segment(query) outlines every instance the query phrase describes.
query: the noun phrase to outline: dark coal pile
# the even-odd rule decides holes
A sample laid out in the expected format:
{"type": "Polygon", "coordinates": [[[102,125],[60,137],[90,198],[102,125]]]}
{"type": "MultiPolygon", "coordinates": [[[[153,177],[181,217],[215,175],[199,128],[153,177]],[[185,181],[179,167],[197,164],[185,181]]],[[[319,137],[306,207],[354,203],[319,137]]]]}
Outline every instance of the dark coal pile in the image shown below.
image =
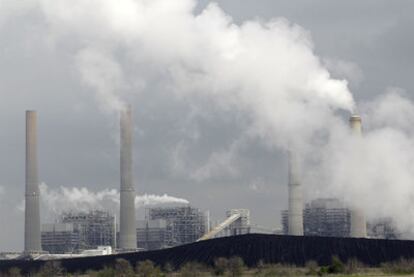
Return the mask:
{"type": "MultiPolygon", "coordinates": [[[[369,266],[377,266],[384,262],[396,260],[402,257],[410,259],[414,257],[414,241],[368,239],[315,237],[302,237],[256,234],[244,235],[208,240],[162,250],[93,257],[74,258],[58,260],[60,266],[69,272],[80,272],[90,270],[98,270],[115,263],[116,258],[124,258],[134,265],[139,261],[150,260],[161,267],[168,263],[178,268],[188,262],[197,262],[212,265],[216,258],[237,256],[242,258],[246,265],[253,267],[259,262],[292,264],[300,266],[311,260],[315,261],[322,265],[330,264],[332,256],[336,255],[343,261],[354,258],[369,266]]],[[[46,261],[39,261],[8,260],[10,261],[0,261],[0,270],[5,272],[12,267],[19,267],[25,272],[30,272],[39,269],[46,261]]]]}

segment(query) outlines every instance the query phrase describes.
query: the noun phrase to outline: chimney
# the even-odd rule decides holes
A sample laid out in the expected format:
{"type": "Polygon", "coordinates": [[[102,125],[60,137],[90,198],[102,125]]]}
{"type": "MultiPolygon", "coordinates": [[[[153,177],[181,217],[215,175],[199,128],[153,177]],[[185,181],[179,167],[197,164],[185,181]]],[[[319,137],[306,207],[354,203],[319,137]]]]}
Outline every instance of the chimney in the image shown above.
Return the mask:
{"type": "Polygon", "coordinates": [[[302,189],[300,180],[299,159],[298,154],[290,150],[288,154],[289,166],[289,179],[288,183],[289,189],[288,226],[288,234],[296,236],[303,236],[303,210],[302,189]]]}
{"type": "Polygon", "coordinates": [[[125,250],[134,250],[137,248],[135,214],[135,191],[133,183],[132,164],[132,135],[133,129],[131,108],[129,106],[121,111],[120,122],[120,175],[121,179],[120,186],[120,225],[119,244],[119,248],[125,250]]]}
{"type": "MultiPolygon", "coordinates": [[[[359,207],[359,205],[356,205],[351,208],[351,225],[350,236],[356,238],[362,238],[367,237],[366,224],[365,214],[362,208],[359,207]]],[[[350,118],[350,127],[354,136],[357,137],[361,137],[362,135],[362,124],[361,117],[358,115],[352,115],[350,118]]]]}
{"type": "Polygon", "coordinates": [[[39,190],[38,175],[37,146],[37,115],[36,111],[26,111],[26,173],[25,177],[26,181],[25,202],[25,233],[24,250],[26,253],[41,252],[40,216],[39,190]]]}

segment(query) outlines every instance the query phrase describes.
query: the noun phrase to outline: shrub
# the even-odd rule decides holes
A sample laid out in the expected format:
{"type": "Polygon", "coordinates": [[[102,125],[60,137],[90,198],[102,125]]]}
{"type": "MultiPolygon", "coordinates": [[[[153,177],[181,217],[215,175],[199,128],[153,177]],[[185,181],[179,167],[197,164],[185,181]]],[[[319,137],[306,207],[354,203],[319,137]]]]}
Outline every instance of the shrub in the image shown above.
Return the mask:
{"type": "Polygon", "coordinates": [[[115,277],[116,275],[115,270],[113,268],[109,267],[105,267],[105,268],[97,272],[96,277],[115,277]]]}
{"type": "Polygon", "coordinates": [[[221,257],[219,258],[217,258],[214,262],[214,274],[217,275],[224,275],[228,268],[228,259],[221,257]]]}
{"type": "Polygon", "coordinates": [[[319,271],[318,273],[319,275],[332,274],[345,273],[345,266],[341,260],[337,256],[333,256],[332,259],[331,265],[327,266],[322,266],[319,271]]]}
{"type": "Polygon", "coordinates": [[[302,276],[303,272],[299,269],[292,265],[276,264],[266,264],[261,267],[255,274],[257,276],[269,277],[278,276],[282,277],[293,276],[302,276]]]}
{"type": "Polygon", "coordinates": [[[115,260],[114,270],[117,277],[131,277],[135,276],[133,269],[131,265],[127,260],[120,258],[119,258],[115,260]]]}
{"type": "Polygon", "coordinates": [[[347,274],[353,274],[358,272],[361,271],[362,268],[364,268],[364,266],[360,261],[355,258],[352,258],[348,260],[344,267],[344,272],[347,274]]]}
{"type": "Polygon", "coordinates": [[[401,260],[381,264],[381,268],[384,273],[401,274],[409,274],[414,273],[414,260],[410,260],[403,258],[399,259],[401,260]]]}
{"type": "Polygon", "coordinates": [[[243,273],[244,269],[244,263],[242,258],[238,257],[231,257],[228,261],[228,268],[231,275],[232,276],[239,276],[243,273]]]}
{"type": "Polygon", "coordinates": [[[137,263],[136,267],[136,271],[139,277],[156,277],[163,276],[163,275],[159,267],[156,267],[153,262],[149,260],[144,260],[146,261],[141,261],[137,263]]]}
{"type": "Polygon", "coordinates": [[[38,273],[36,275],[40,277],[53,277],[57,276],[62,275],[64,271],[63,270],[61,267],[61,266],[60,262],[56,261],[47,261],[40,269],[38,273]]]}
{"type": "Polygon", "coordinates": [[[180,276],[185,277],[193,277],[202,276],[207,269],[202,264],[195,262],[191,262],[184,264],[180,269],[180,276]]]}
{"type": "Polygon", "coordinates": [[[318,275],[319,269],[318,263],[316,261],[310,260],[312,261],[308,261],[305,266],[306,270],[306,275],[318,275]]]}
{"type": "Polygon", "coordinates": [[[14,277],[21,277],[22,275],[21,276],[21,271],[20,269],[16,267],[13,267],[9,269],[7,276],[14,277]]]}
{"type": "Polygon", "coordinates": [[[343,273],[345,271],[345,267],[342,261],[337,256],[333,256],[332,258],[332,262],[330,266],[328,267],[329,273],[343,273]]]}

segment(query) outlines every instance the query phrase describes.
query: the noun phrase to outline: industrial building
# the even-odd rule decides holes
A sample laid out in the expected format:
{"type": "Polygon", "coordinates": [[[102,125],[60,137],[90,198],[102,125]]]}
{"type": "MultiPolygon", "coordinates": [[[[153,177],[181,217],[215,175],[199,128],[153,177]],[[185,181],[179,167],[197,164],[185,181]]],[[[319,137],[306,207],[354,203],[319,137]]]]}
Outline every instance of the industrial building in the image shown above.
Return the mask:
{"type": "MultiPolygon", "coordinates": [[[[305,236],[315,236],[338,237],[350,237],[351,216],[351,212],[340,200],[333,198],[326,198],[324,199],[317,199],[306,204],[303,211],[304,233],[305,236]]],[[[282,212],[282,225],[284,234],[288,234],[288,213],[286,210],[282,212]]]]}
{"type": "Polygon", "coordinates": [[[142,222],[138,221],[137,236],[138,245],[146,249],[150,249],[170,247],[188,243],[194,242],[204,235],[207,230],[207,222],[205,214],[199,209],[188,206],[182,207],[164,207],[150,208],[146,210],[146,220],[142,222]]]}
{"type": "Polygon", "coordinates": [[[137,247],[147,250],[153,250],[167,248],[169,244],[172,240],[172,232],[169,232],[166,220],[162,219],[158,219],[154,220],[137,220],[137,247]]]}
{"type": "Polygon", "coordinates": [[[76,253],[82,250],[91,249],[95,249],[99,246],[110,246],[115,247],[116,236],[115,227],[115,217],[107,212],[96,210],[95,211],[85,212],[67,212],[62,214],[59,223],[49,224],[42,224],[42,231],[41,240],[43,250],[47,251],[50,253],[76,253]]]}
{"type": "Polygon", "coordinates": [[[80,249],[81,238],[80,240],[80,232],[75,231],[73,224],[69,223],[55,223],[53,224],[43,224],[41,231],[41,240],[42,248],[48,252],[54,254],[74,253],[80,249]]]}

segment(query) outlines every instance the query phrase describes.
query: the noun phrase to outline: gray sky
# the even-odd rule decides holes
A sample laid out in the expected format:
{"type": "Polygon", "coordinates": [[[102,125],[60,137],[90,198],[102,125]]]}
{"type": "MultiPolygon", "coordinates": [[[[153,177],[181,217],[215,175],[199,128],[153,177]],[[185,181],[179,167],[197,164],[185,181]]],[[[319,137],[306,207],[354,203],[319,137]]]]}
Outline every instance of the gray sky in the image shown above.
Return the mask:
{"type": "MultiPolygon", "coordinates": [[[[56,42],[46,30],[49,23],[38,11],[24,13],[25,7],[14,7],[6,0],[5,4],[0,3],[0,135],[0,238],[0,251],[23,249],[23,213],[18,209],[24,194],[24,110],[35,109],[39,114],[39,157],[40,179],[52,190],[61,187],[85,187],[92,191],[119,187],[118,113],[104,110],[91,87],[86,85],[76,68],[72,51],[71,31],[64,35],[68,36],[56,42]]],[[[125,97],[133,105],[135,126],[134,139],[135,178],[137,193],[164,194],[187,199],[192,205],[211,212],[212,218],[221,219],[228,208],[250,208],[253,223],[272,228],[280,225],[280,211],[287,206],[287,167],[284,151],[269,146],[258,138],[243,136],[243,130],[249,123],[250,118],[243,113],[223,109],[203,99],[183,100],[163,92],[160,76],[150,77],[154,82],[139,93],[125,97]]],[[[414,7],[411,1],[325,1],[221,0],[218,5],[239,24],[252,19],[264,22],[281,16],[307,30],[312,38],[315,53],[325,62],[327,68],[334,77],[347,79],[351,90],[357,102],[370,100],[385,92],[390,87],[400,87],[411,99],[414,38],[412,28],[414,20],[410,13],[414,7]]],[[[201,11],[209,1],[200,0],[196,11],[201,11]]],[[[117,57],[123,58],[122,50],[118,50],[117,57]]]]}

